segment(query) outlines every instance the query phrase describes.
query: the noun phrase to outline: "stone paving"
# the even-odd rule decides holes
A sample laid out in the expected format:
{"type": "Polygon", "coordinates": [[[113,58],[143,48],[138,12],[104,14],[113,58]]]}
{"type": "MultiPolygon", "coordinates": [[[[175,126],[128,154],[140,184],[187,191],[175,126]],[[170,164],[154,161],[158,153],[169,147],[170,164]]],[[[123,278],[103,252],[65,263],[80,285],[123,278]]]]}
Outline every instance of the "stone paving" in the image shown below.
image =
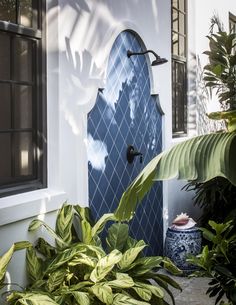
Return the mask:
{"type": "Polygon", "coordinates": [[[175,281],[179,283],[183,290],[182,292],[177,291],[173,289],[173,293],[175,297],[176,305],[214,305],[215,303],[215,299],[213,298],[209,298],[209,297],[206,293],[208,286],[209,279],[205,278],[196,278],[178,277],[172,276],[175,281]]]}

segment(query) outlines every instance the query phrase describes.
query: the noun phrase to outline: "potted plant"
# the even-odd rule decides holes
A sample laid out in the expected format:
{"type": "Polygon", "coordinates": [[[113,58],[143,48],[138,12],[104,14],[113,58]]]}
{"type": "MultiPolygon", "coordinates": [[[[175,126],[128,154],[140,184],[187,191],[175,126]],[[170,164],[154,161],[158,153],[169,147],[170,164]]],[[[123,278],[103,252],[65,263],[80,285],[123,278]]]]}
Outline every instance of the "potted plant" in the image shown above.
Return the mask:
{"type": "Polygon", "coordinates": [[[64,204],[58,213],[54,230],[41,220],[36,219],[32,221],[29,227],[29,231],[34,231],[43,228],[55,239],[55,244],[49,244],[45,239],[40,237],[35,246],[27,244],[27,250],[26,259],[29,284],[25,289],[18,291],[11,291],[7,297],[7,304],[13,305],[22,304],[47,305],[100,305],[104,304],[113,305],[130,304],[137,305],[168,304],[164,297],[165,291],[170,297],[175,305],[174,297],[168,286],[181,290],[180,286],[170,277],[157,271],[164,268],[175,274],[180,272],[169,259],[160,256],[146,257],[142,255],[142,250],[147,246],[143,240],[137,241],[130,237],[128,224],[117,222],[113,213],[105,214],[94,224],[90,221],[89,208],[83,208],[77,205],[64,204]],[[102,245],[100,236],[106,224],[108,228],[106,240],[102,245]]]}

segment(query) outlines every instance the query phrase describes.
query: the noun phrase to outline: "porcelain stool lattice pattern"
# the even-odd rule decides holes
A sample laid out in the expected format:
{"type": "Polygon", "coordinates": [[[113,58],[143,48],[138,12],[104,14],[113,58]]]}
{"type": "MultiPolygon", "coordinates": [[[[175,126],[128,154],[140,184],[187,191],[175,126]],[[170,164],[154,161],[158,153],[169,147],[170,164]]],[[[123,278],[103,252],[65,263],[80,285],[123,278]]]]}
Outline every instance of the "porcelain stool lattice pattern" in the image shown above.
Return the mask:
{"type": "Polygon", "coordinates": [[[191,264],[187,263],[186,259],[188,255],[198,255],[201,251],[202,237],[200,229],[196,227],[191,228],[182,230],[177,228],[173,228],[169,227],[166,234],[165,245],[165,255],[173,261],[178,268],[182,270],[184,275],[190,274],[190,273],[194,272],[197,268],[191,264]]]}

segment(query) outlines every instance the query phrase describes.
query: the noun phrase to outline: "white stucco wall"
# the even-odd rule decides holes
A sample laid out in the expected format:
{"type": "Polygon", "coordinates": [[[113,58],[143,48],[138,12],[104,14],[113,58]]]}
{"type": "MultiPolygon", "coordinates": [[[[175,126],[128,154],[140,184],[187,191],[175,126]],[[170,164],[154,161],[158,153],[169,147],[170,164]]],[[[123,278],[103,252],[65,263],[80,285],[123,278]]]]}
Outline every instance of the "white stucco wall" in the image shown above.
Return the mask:
{"type": "MultiPolygon", "coordinates": [[[[32,218],[39,214],[53,225],[55,215],[54,211],[66,200],[72,203],[88,204],[87,166],[86,145],[87,114],[95,103],[98,87],[103,87],[106,80],[106,67],[110,50],[115,39],[122,30],[131,29],[139,34],[147,48],[155,50],[158,54],[170,60],[167,64],[151,68],[153,76],[152,93],[160,95],[160,103],[165,114],[163,118],[163,146],[168,147],[173,144],[171,122],[171,29],[170,0],[119,0],[86,0],[59,0],[57,6],[53,0],[47,0],[47,71],[48,137],[48,189],[7,197],[0,199],[0,229],[1,252],[6,251],[14,241],[29,239],[33,240],[33,236],[27,233],[28,224],[32,218]]],[[[232,13],[236,14],[232,0],[225,2],[208,0],[207,4],[201,0],[195,1],[189,1],[190,15],[189,23],[191,24],[189,32],[191,36],[190,47],[192,61],[190,66],[194,67],[194,54],[199,54],[208,46],[205,37],[208,31],[209,19],[215,7],[223,16],[222,21],[227,20],[229,6],[232,13]],[[196,3],[196,10],[192,7],[196,3]],[[194,28],[195,18],[197,26],[194,28]]],[[[181,183],[173,181],[164,185],[164,210],[165,218],[164,227],[168,227],[168,221],[175,215],[181,211],[189,211],[191,196],[186,197],[180,190],[181,183]]],[[[23,253],[19,253],[13,260],[9,269],[12,280],[20,283],[24,282],[24,276],[21,272],[24,268],[24,262],[23,253]]],[[[194,126],[192,130],[194,135],[194,126]]]]}
{"type": "MultiPolygon", "coordinates": [[[[87,123],[87,114],[94,105],[99,87],[103,87],[106,81],[106,69],[110,50],[115,39],[121,31],[129,29],[138,33],[148,49],[155,50],[160,56],[165,57],[169,60],[168,64],[151,68],[153,73],[152,88],[152,93],[159,93],[162,107],[165,113],[170,113],[171,106],[169,102],[171,93],[170,72],[171,41],[170,36],[170,1],[154,0],[124,0],[120,1],[108,0],[94,1],[74,0],[69,1],[61,0],[56,6],[56,1],[47,0],[47,69],[48,145],[48,189],[7,197],[0,199],[0,227],[1,253],[5,252],[14,241],[25,240],[34,240],[34,236],[28,234],[27,229],[32,218],[38,215],[52,225],[55,218],[55,210],[66,200],[72,203],[88,204],[87,165],[86,145],[87,123]]],[[[9,268],[9,280],[23,284],[25,282],[24,267],[24,252],[19,252],[14,257],[9,268]]],[[[164,125],[171,130],[169,123],[164,125]]]]}

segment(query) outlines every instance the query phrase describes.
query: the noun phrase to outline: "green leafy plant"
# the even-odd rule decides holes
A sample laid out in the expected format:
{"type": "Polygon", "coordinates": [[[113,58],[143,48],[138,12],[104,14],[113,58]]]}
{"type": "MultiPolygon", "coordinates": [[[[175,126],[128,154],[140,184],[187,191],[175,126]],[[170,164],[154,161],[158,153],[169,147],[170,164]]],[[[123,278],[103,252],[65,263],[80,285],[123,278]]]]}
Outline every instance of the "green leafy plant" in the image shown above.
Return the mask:
{"type": "Polygon", "coordinates": [[[219,31],[218,33],[207,36],[209,40],[209,50],[204,52],[209,58],[209,64],[204,67],[204,79],[206,87],[217,90],[218,99],[223,109],[236,110],[236,54],[233,53],[234,48],[236,45],[236,40],[235,42],[236,34],[234,33],[228,33],[223,31],[219,31]]]}
{"type": "Polygon", "coordinates": [[[140,202],[156,180],[164,180],[174,178],[189,180],[202,183],[219,176],[227,178],[233,185],[236,185],[236,161],[235,157],[236,153],[236,132],[225,132],[223,133],[213,133],[196,137],[180,143],[153,158],[126,190],[123,194],[118,207],[115,213],[115,217],[121,221],[128,220],[133,217],[137,204],[140,202]]]}
{"type": "Polygon", "coordinates": [[[168,286],[181,289],[179,285],[167,275],[158,273],[160,269],[164,268],[175,273],[180,273],[179,269],[175,267],[169,259],[160,256],[146,257],[142,256],[142,250],[147,246],[144,241],[137,241],[129,236],[129,226],[125,223],[116,222],[113,213],[105,214],[93,225],[89,219],[89,209],[65,204],[58,213],[55,230],[42,221],[37,219],[32,221],[29,227],[29,231],[34,231],[43,227],[55,240],[55,245],[51,245],[44,238],[39,238],[35,246],[28,248],[26,256],[29,285],[25,290],[12,292],[6,299],[9,305],[25,304],[36,305],[49,304],[78,305],[109,304],[113,305],[134,304],[140,305],[157,304],[168,304],[164,297],[164,291],[170,296],[174,305],[174,298],[168,286]],[[106,242],[103,246],[99,235],[103,230],[106,223],[108,227],[106,242]]]}
{"type": "Polygon", "coordinates": [[[235,205],[236,203],[236,187],[223,177],[217,177],[202,183],[191,181],[185,185],[183,189],[187,191],[195,192],[193,199],[194,204],[198,206],[202,209],[202,214],[198,222],[201,226],[206,227],[210,218],[216,222],[223,222],[227,216],[231,215],[236,213],[235,205]]]}
{"type": "Polygon", "coordinates": [[[211,279],[207,293],[211,297],[216,297],[216,304],[218,304],[222,299],[225,294],[228,300],[228,304],[232,305],[236,305],[236,259],[235,255],[236,251],[236,234],[234,234],[234,225],[232,220],[224,223],[217,223],[213,221],[209,221],[210,230],[203,228],[203,235],[210,243],[210,245],[206,245],[198,256],[189,258],[188,261],[202,269],[195,273],[196,276],[207,276],[211,279]]]}

